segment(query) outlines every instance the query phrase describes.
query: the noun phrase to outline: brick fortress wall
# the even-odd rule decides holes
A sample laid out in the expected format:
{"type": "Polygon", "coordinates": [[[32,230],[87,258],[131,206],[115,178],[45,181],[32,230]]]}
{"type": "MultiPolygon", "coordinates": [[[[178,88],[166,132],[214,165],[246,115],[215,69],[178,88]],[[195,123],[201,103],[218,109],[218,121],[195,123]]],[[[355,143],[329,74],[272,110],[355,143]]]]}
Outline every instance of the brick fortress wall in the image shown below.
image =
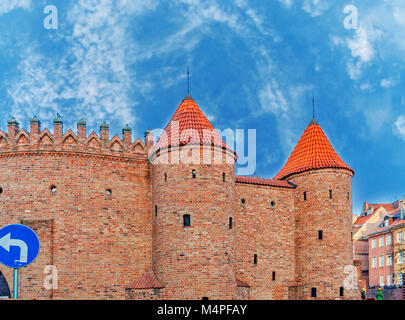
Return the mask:
{"type": "MultiPolygon", "coordinates": [[[[38,257],[30,266],[20,269],[20,297],[24,299],[52,298],[61,299],[83,299],[124,298],[124,288],[131,281],[151,268],[152,254],[151,192],[150,165],[147,160],[147,146],[139,139],[132,141],[130,128],[124,128],[122,140],[116,136],[109,140],[108,124],[101,125],[100,137],[94,132],[87,136],[85,122],[79,121],[77,136],[71,129],[63,134],[61,118],[55,119],[53,135],[46,129],[41,132],[39,120],[32,118],[29,133],[20,128],[13,118],[8,124],[8,134],[0,130],[0,186],[2,190],[0,197],[0,227],[13,223],[24,223],[38,233],[41,246],[38,257]],[[45,265],[55,265],[58,271],[58,288],[51,290],[44,289],[45,265]]],[[[12,290],[12,270],[2,265],[0,267],[12,290]]]]}
{"type": "Polygon", "coordinates": [[[358,298],[359,290],[343,291],[344,296],[340,296],[340,287],[344,287],[344,279],[350,275],[344,271],[345,266],[353,266],[353,253],[351,233],[352,217],[352,174],[349,170],[331,169],[320,169],[293,175],[288,180],[297,185],[295,192],[295,220],[296,276],[297,282],[296,299],[311,299],[311,289],[316,287],[317,295],[316,299],[349,299],[358,298]],[[322,240],[318,240],[318,233],[322,229],[322,240]],[[306,191],[306,200],[303,198],[306,191]],[[332,194],[330,199],[329,189],[332,194]]]}

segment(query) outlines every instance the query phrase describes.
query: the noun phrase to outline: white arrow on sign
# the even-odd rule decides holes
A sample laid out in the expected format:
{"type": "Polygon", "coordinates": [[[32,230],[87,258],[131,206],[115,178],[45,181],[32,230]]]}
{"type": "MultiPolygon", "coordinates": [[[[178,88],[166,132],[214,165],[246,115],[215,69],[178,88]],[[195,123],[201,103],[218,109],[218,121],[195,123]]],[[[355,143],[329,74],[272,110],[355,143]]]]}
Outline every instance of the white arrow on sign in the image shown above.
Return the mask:
{"type": "Polygon", "coordinates": [[[0,240],[0,246],[4,248],[5,250],[9,252],[10,250],[10,246],[15,246],[20,248],[20,259],[14,261],[17,262],[26,263],[27,261],[28,248],[25,242],[21,240],[17,239],[11,239],[11,233],[6,234],[8,235],[3,236],[0,240]]]}

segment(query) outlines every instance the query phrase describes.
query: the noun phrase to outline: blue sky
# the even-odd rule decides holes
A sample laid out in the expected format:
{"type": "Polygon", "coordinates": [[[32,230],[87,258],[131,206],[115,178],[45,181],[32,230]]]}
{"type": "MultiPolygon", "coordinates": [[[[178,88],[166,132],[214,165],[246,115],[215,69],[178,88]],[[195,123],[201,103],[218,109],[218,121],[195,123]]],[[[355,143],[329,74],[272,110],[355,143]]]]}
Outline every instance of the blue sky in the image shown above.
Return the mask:
{"type": "Polygon", "coordinates": [[[405,8],[400,0],[341,1],[303,0],[239,0],[231,1],[209,0],[85,0],[72,1],[60,0],[0,0],[0,128],[6,131],[6,121],[13,116],[27,129],[32,115],[38,115],[43,128],[52,129],[52,121],[58,111],[62,115],[65,130],[76,127],[76,123],[81,117],[87,121],[89,134],[92,130],[99,132],[99,126],[104,120],[110,124],[110,135],[119,134],[127,122],[133,129],[133,138],[142,137],[146,128],[163,128],[186,93],[186,67],[191,67],[190,93],[216,128],[257,129],[257,176],[271,178],[281,169],[312,116],[312,95],[316,100],[316,118],[342,159],[356,171],[353,181],[353,212],[358,213],[363,202],[391,202],[405,195],[405,94],[404,90],[405,30],[405,8]],[[51,4],[58,8],[58,30],[48,30],[43,27],[44,7],[51,4]],[[358,29],[348,29],[344,27],[346,5],[354,5],[358,11],[358,29]]]}

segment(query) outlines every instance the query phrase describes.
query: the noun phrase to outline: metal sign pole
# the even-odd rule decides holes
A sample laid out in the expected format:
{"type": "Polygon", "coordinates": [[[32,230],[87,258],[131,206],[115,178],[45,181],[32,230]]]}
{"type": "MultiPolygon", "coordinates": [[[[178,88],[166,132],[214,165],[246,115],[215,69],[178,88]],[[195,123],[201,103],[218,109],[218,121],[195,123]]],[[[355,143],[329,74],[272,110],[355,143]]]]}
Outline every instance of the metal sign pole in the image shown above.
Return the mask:
{"type": "Polygon", "coordinates": [[[13,279],[13,297],[14,299],[18,299],[18,286],[19,268],[14,268],[13,279]]]}

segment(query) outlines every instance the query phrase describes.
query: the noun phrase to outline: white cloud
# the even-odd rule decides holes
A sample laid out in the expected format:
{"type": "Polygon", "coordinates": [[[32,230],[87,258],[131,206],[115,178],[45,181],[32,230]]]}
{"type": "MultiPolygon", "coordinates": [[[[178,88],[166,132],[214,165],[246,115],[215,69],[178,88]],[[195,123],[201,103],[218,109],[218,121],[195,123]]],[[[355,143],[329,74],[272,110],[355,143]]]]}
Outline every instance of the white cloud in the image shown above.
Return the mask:
{"type": "Polygon", "coordinates": [[[351,53],[354,58],[358,57],[361,62],[368,62],[373,58],[374,54],[374,50],[370,42],[369,37],[369,32],[371,31],[364,27],[360,27],[357,31],[353,39],[348,39],[347,43],[348,47],[351,51],[351,53]]]}
{"type": "Polygon", "coordinates": [[[27,10],[30,9],[31,5],[31,0],[1,0],[0,3],[0,15],[6,14],[7,13],[15,9],[20,8],[27,10]]]}
{"type": "Polygon", "coordinates": [[[382,79],[380,82],[381,87],[386,88],[388,88],[393,86],[397,83],[391,78],[384,78],[386,79],[382,79]]]}
{"type": "Polygon", "coordinates": [[[313,17],[316,17],[321,15],[329,8],[329,4],[326,1],[322,0],[305,0],[303,4],[302,9],[313,17]]]}
{"type": "Polygon", "coordinates": [[[291,7],[293,3],[292,0],[277,0],[287,7],[291,7]]]}
{"type": "Polygon", "coordinates": [[[9,79],[8,93],[13,101],[13,113],[18,117],[26,118],[36,114],[42,119],[52,119],[57,111],[61,112],[62,102],[71,104],[68,112],[73,121],[79,120],[82,116],[91,125],[95,126],[105,120],[116,120],[122,124],[135,122],[136,116],[133,108],[137,103],[131,96],[133,89],[139,86],[146,90],[145,83],[136,83],[129,67],[134,58],[132,42],[128,41],[127,28],[131,17],[153,7],[151,0],[138,1],[134,3],[127,0],[110,1],[102,0],[89,1],[81,0],[71,6],[67,14],[67,25],[64,32],[57,35],[62,35],[60,41],[65,41],[66,52],[59,57],[47,58],[34,44],[27,47],[18,66],[19,75],[17,79],[9,79]]]}
{"type": "Polygon", "coordinates": [[[398,136],[403,140],[405,141],[405,116],[402,115],[398,117],[394,124],[394,126],[393,130],[394,134],[398,136]]]}

